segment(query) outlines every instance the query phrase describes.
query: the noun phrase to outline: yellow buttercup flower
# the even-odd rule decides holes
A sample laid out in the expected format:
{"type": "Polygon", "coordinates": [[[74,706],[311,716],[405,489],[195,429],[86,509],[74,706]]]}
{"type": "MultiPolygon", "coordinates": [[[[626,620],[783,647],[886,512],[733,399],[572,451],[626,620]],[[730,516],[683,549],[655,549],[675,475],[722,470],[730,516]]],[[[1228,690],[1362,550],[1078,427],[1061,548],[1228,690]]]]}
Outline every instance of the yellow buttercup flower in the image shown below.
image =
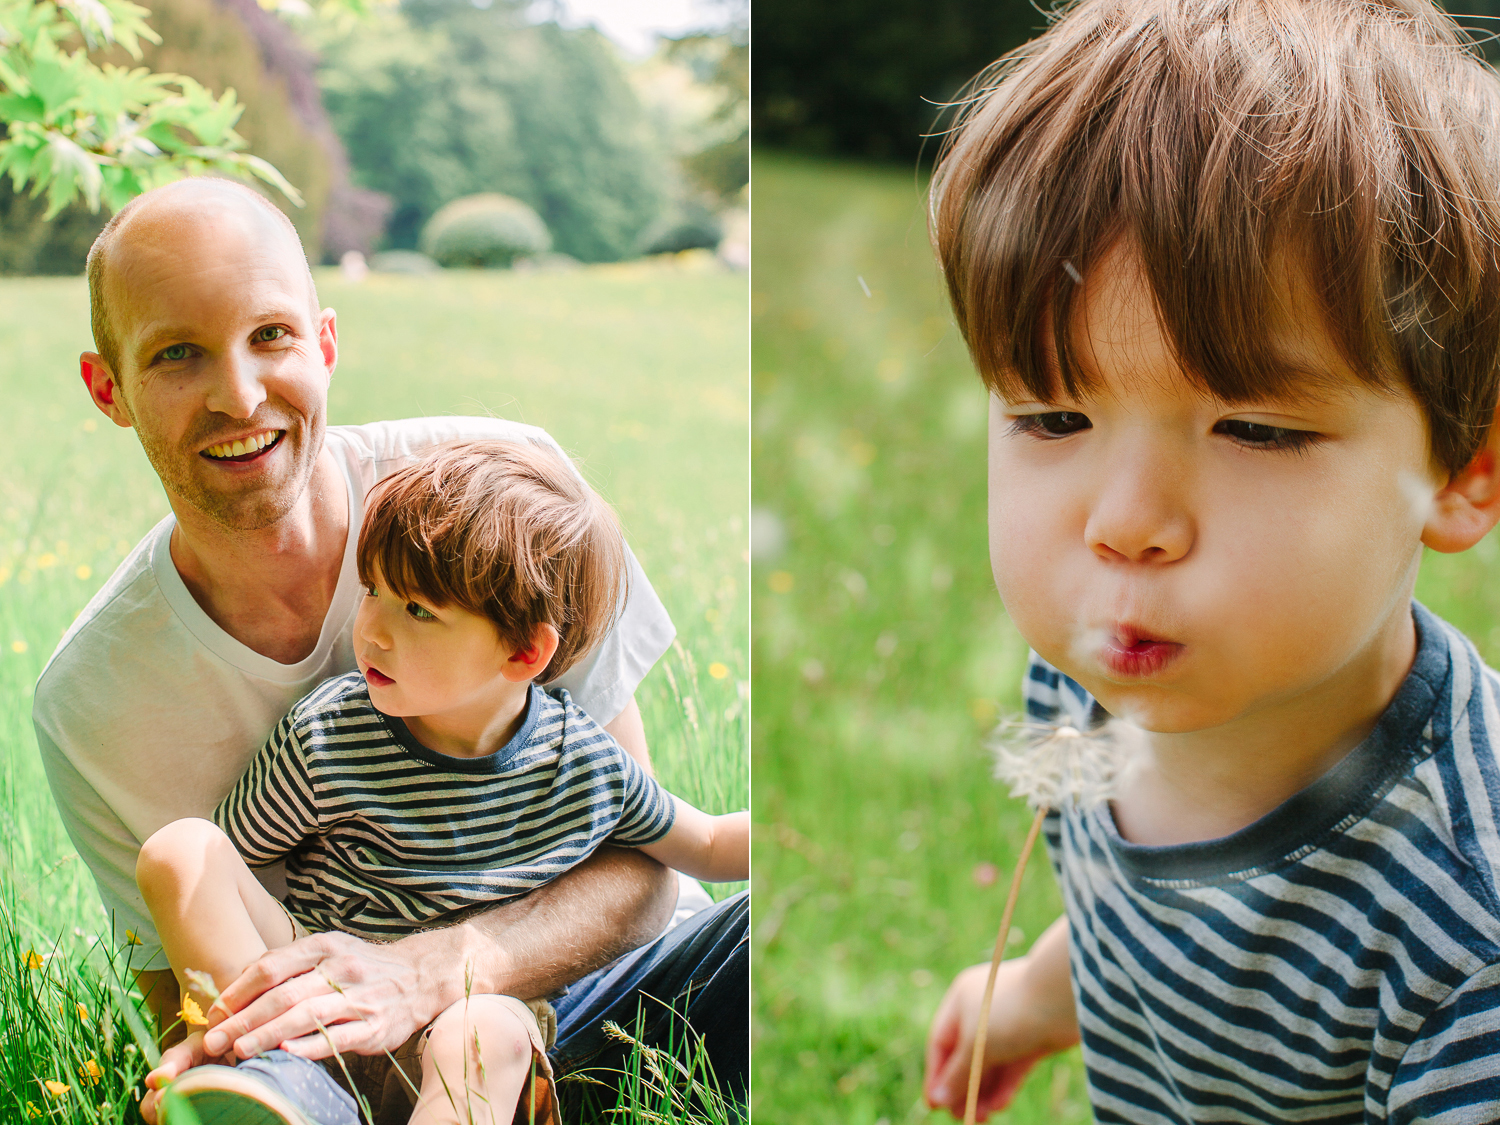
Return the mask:
{"type": "MultiPolygon", "coordinates": [[[[81,1022],[88,1022],[89,1018],[89,1014],[85,1006],[80,1003],[75,1003],[73,1010],[81,1022]]],[[[64,1002],[59,1007],[60,1014],[65,1020],[68,1016],[69,1012],[68,1003],[64,1002]]]]}
{"type": "Polygon", "coordinates": [[[720,662],[714,662],[709,665],[708,670],[711,677],[715,679],[723,679],[728,676],[729,670],[726,665],[720,662]]]}
{"type": "Polygon", "coordinates": [[[126,929],[126,945],[133,946],[140,946],[144,944],[133,930],[126,929]]]}
{"type": "Polygon", "coordinates": [[[90,1057],[79,1070],[80,1077],[86,1085],[96,1084],[102,1078],[103,1073],[96,1059],[90,1057]]]}
{"type": "Polygon", "coordinates": [[[70,1086],[61,1082],[53,1080],[46,1080],[43,1084],[48,1093],[55,1097],[60,1097],[70,1091],[70,1086]]]}
{"type": "Polygon", "coordinates": [[[190,996],[184,996],[181,1010],[178,1014],[182,1021],[191,1026],[207,1026],[207,1022],[197,1001],[190,996]]]}
{"type": "Polygon", "coordinates": [[[42,1110],[29,1100],[26,1104],[26,1110],[29,1117],[37,1118],[42,1116],[42,1110]]]}
{"type": "Polygon", "coordinates": [[[23,968],[33,970],[40,970],[43,965],[43,958],[33,950],[28,950],[23,956],[21,962],[23,968]]]}

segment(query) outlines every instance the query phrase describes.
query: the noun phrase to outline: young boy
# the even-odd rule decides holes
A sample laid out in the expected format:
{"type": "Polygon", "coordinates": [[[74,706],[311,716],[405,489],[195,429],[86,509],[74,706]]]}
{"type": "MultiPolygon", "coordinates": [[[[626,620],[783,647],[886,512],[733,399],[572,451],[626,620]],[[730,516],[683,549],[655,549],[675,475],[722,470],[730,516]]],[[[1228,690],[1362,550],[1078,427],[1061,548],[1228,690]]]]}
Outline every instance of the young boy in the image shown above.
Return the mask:
{"type": "MultiPolygon", "coordinates": [[[[748,877],[748,813],[709,817],[670,795],[561,691],[548,692],[535,683],[563,672],[607,630],[623,593],[624,545],[612,512],[555,452],[529,441],[456,443],[386,479],[372,492],[357,548],[359,575],[367,590],[353,629],[359,671],[324,683],[294,707],[214,814],[214,821],[177,820],[146,840],[137,869],[137,879],[184,993],[216,1022],[222,1015],[187,971],[206,972],[221,989],[266,951],[317,931],[338,930],[370,940],[394,939],[535,888],[569,870],[605,841],[638,847],[663,863],[714,882],[748,877]],[[267,893],[248,870],[286,858],[289,894],[284,903],[267,893]]],[[[411,1122],[466,1122],[475,1105],[498,1121],[551,1119],[546,1053],[545,1003],[472,995],[448,1008],[411,1047],[420,1056],[421,1080],[411,1122]]],[[[157,1091],[171,1078],[203,1117],[250,1106],[266,1120],[352,1122],[352,1105],[316,1067],[278,1051],[235,1072],[211,1065],[176,1074],[206,1060],[200,1031],[147,1081],[157,1091]]]]}
{"type": "MultiPolygon", "coordinates": [[[[1089,728],[1113,715],[1138,729],[1141,743],[1104,807],[1054,809],[1046,831],[1067,912],[1020,959],[1003,966],[989,1018],[981,1113],[1004,1106],[1032,1062],[1081,1040],[1098,1122],[1497,1121],[1500,1112],[1500,774],[1491,740],[1500,728],[1500,681],[1454,629],[1411,601],[1423,545],[1448,553],[1472,547],[1500,519],[1500,461],[1495,420],[1500,350],[1500,83],[1448,18],[1423,0],[1079,0],[1042,36],[989,71],[965,106],[933,185],[933,232],[958,322],[991,395],[989,515],[993,571],[1007,610],[1035,652],[1024,690],[1031,719],[1089,728]]],[[[961,1115],[986,966],[957,977],[930,1031],[925,1089],[929,1102],[961,1115]]]]}

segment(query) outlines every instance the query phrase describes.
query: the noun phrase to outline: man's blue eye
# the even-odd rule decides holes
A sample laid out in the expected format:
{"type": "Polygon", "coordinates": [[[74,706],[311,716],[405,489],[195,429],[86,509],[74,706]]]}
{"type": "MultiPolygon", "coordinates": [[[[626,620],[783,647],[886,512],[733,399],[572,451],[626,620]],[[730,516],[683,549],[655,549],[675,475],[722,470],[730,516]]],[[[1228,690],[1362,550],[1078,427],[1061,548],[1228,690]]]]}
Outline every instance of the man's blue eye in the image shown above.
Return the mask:
{"type": "Polygon", "coordinates": [[[435,615],[417,603],[413,602],[407,602],[406,609],[409,615],[416,619],[421,620],[435,619],[435,615]]]}
{"type": "Polygon", "coordinates": [[[1213,427],[1214,432],[1227,436],[1244,445],[1261,448],[1296,451],[1304,448],[1314,442],[1318,436],[1315,432],[1280,427],[1238,419],[1224,419],[1213,427]]]}

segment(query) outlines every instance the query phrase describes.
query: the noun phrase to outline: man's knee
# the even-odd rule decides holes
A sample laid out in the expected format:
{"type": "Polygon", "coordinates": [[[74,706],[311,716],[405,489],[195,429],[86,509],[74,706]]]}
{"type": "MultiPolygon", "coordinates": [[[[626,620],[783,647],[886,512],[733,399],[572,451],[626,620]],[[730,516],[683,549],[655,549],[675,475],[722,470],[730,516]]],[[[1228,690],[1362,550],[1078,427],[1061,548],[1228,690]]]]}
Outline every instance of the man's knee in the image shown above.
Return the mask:
{"type": "Polygon", "coordinates": [[[185,818],[168,824],[149,837],[139,852],[135,872],[137,884],[148,903],[155,897],[170,893],[182,884],[184,878],[209,866],[237,855],[233,846],[221,829],[211,822],[200,818],[185,818]]]}

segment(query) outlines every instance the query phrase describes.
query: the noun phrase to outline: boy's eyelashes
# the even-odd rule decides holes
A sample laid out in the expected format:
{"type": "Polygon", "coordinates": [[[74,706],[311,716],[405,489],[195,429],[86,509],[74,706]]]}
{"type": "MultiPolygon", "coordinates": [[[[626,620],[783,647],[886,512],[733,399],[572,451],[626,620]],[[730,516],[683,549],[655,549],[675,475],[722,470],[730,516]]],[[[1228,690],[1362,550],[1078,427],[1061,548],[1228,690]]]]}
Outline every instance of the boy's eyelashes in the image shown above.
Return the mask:
{"type": "MultiPolygon", "coordinates": [[[[414,601],[407,601],[404,607],[405,612],[415,620],[438,620],[437,615],[426,607],[414,601]]],[[[363,586],[367,597],[379,597],[379,591],[373,582],[364,582],[363,586]]]]}
{"type": "MultiPolygon", "coordinates": [[[[1319,434],[1313,431],[1283,427],[1242,419],[1231,418],[1218,421],[1212,428],[1212,432],[1229,437],[1238,444],[1254,448],[1295,451],[1303,450],[1319,439],[1319,434]]],[[[1092,428],[1093,422],[1080,411],[1048,411],[1014,416],[1011,421],[1011,433],[1033,436],[1044,440],[1064,437],[1092,428]]]]}
{"type": "Polygon", "coordinates": [[[1040,413],[1020,415],[1012,418],[1012,432],[1046,438],[1066,436],[1093,427],[1087,416],[1077,411],[1052,411],[1040,413]]]}
{"type": "Polygon", "coordinates": [[[1242,419],[1223,419],[1213,426],[1213,432],[1228,436],[1239,444],[1259,448],[1293,451],[1302,451],[1319,438],[1317,432],[1274,426],[1242,419]]]}

